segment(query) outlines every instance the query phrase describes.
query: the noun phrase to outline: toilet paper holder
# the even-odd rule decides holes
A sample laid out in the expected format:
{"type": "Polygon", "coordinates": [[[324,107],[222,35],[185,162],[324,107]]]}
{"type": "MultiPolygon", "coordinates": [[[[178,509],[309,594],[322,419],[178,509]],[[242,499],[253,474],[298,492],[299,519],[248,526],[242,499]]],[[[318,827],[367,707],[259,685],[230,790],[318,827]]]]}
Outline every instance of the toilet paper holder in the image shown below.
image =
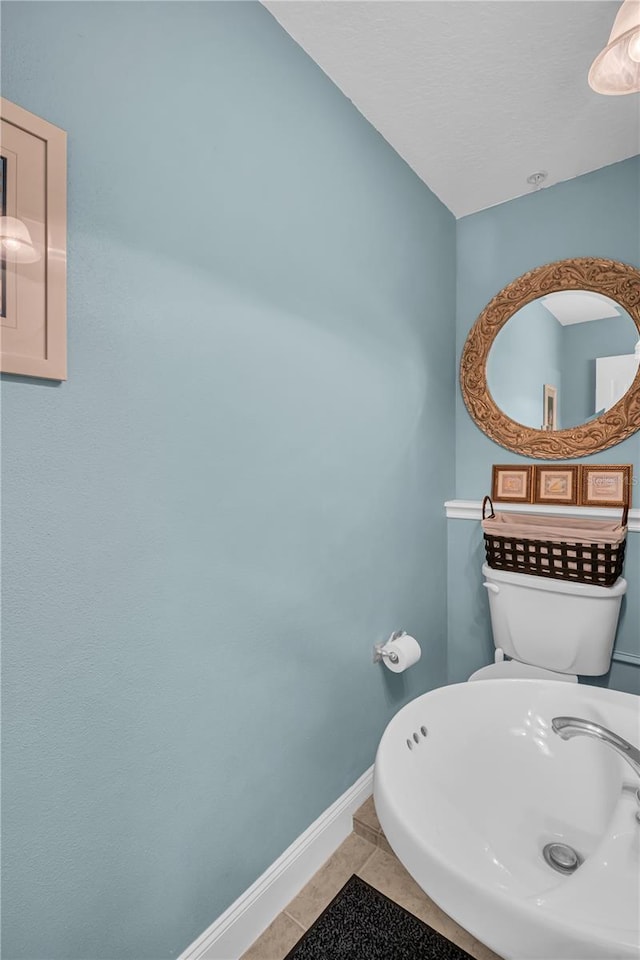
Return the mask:
{"type": "Polygon", "coordinates": [[[398,663],[399,658],[396,652],[391,649],[387,649],[392,643],[401,637],[406,635],[406,630],[395,630],[387,640],[388,641],[376,643],[373,649],[373,664],[381,662],[387,657],[391,663],[398,663]]]}

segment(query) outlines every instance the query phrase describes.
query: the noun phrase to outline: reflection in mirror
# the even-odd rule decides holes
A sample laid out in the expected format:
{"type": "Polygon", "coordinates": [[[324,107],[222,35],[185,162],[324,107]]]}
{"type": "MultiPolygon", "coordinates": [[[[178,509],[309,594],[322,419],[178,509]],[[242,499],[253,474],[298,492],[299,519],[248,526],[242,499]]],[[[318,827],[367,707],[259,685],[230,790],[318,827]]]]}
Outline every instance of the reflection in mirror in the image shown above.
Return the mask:
{"type": "Polygon", "coordinates": [[[497,335],[489,352],[486,370],[488,388],[497,406],[512,420],[534,429],[559,430],[578,426],[598,417],[622,398],[632,384],[640,365],[640,344],[637,327],[627,312],[611,298],[586,290],[563,290],[534,300],[514,313],[497,335]]]}

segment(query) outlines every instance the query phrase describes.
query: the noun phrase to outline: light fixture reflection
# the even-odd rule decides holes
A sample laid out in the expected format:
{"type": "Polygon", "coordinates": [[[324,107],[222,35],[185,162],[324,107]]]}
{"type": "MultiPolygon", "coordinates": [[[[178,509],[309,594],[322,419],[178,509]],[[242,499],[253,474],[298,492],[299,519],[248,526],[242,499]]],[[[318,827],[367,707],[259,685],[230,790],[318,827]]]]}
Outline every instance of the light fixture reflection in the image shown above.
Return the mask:
{"type": "Polygon", "coordinates": [[[588,83],[594,91],[606,95],[623,95],[640,91],[640,0],[624,0],[614,22],[607,46],[595,58],[588,75],[588,83]]]}
{"type": "Polygon", "coordinates": [[[32,263],[40,260],[40,254],[34,246],[27,226],[19,219],[9,216],[1,216],[0,221],[0,251],[5,259],[11,263],[32,263]]]}

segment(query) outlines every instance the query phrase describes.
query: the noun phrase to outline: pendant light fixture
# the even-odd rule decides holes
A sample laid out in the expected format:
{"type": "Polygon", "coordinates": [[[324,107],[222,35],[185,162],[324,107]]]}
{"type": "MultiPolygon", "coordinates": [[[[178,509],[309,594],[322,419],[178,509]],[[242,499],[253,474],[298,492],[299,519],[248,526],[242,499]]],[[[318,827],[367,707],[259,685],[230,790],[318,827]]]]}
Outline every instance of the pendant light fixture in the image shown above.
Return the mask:
{"type": "Polygon", "coordinates": [[[595,92],[607,95],[620,95],[640,92],[640,0],[624,0],[614,22],[607,46],[595,58],[588,75],[588,83],[595,92]]]}
{"type": "Polygon", "coordinates": [[[0,216],[0,256],[10,263],[32,263],[40,260],[40,255],[34,246],[27,226],[20,220],[11,216],[0,216]]]}

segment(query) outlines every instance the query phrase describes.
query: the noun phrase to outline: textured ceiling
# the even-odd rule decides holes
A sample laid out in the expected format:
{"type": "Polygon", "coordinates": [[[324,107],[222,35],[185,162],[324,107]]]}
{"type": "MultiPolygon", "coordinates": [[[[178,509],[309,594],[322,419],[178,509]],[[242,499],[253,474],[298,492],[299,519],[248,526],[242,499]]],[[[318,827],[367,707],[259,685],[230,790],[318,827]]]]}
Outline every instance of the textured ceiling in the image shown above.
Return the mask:
{"type": "Polygon", "coordinates": [[[458,218],[531,191],[526,176],[540,170],[548,171],[547,186],[640,153],[640,95],[606,97],[593,93],[587,85],[587,72],[593,58],[607,40],[619,3],[611,0],[420,0],[263,0],[266,8],[458,218]]]}

